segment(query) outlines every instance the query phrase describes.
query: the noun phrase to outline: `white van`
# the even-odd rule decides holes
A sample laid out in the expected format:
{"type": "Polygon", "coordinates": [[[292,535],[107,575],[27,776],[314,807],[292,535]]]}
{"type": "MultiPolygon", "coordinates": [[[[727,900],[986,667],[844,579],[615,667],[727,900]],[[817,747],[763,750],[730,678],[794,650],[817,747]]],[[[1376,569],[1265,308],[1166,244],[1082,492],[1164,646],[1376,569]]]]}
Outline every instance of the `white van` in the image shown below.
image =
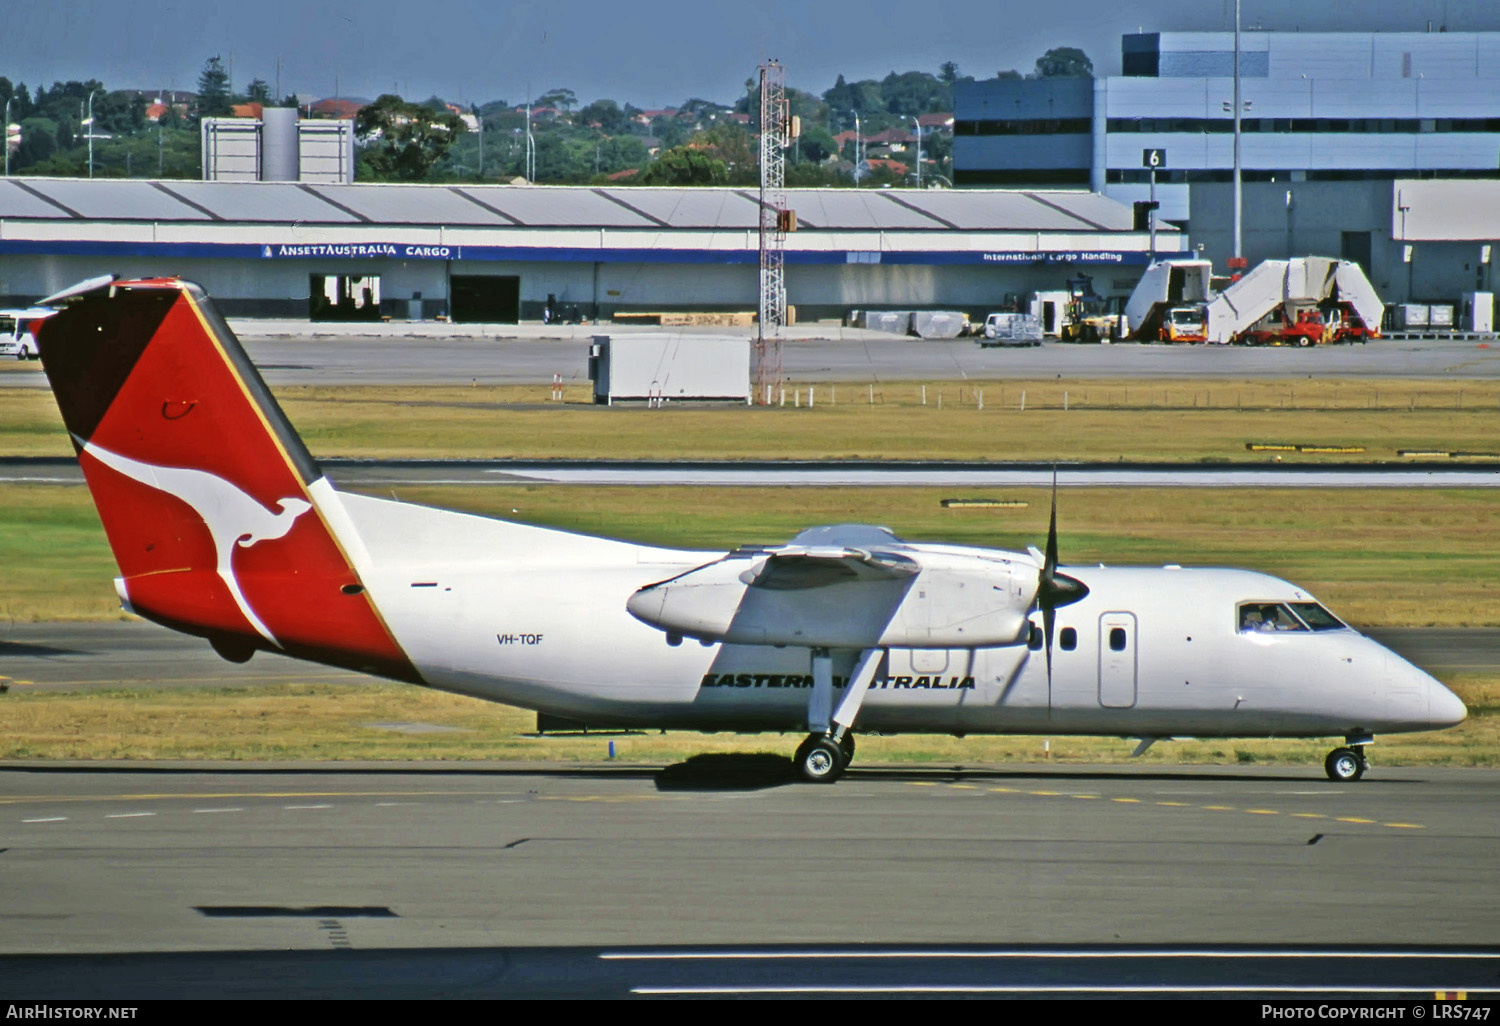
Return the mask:
{"type": "Polygon", "coordinates": [[[41,321],[56,311],[50,309],[37,307],[26,309],[0,309],[0,357],[10,356],[23,360],[40,358],[36,333],[41,321]]]}
{"type": "Polygon", "coordinates": [[[1033,314],[1013,313],[990,313],[985,321],[982,338],[979,342],[980,347],[1005,346],[1040,346],[1042,341],[1042,326],[1033,314]]]}

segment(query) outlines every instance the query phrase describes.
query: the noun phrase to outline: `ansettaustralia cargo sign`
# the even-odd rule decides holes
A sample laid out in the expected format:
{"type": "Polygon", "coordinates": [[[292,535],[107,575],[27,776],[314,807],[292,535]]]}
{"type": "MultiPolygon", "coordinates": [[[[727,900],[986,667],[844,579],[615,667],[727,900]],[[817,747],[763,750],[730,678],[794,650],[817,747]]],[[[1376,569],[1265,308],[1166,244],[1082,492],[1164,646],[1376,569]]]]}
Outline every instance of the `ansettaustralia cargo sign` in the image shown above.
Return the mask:
{"type": "MultiPolygon", "coordinates": [[[[292,261],[372,260],[398,261],[517,261],[534,262],[755,265],[760,261],[755,249],[708,249],[665,247],[581,247],[434,245],[383,241],[336,243],[219,243],[175,241],[87,240],[32,240],[0,239],[0,254],[55,256],[127,256],[292,261]]],[[[788,249],[784,258],[787,265],[860,264],[886,264],[926,266],[995,264],[1016,265],[1147,265],[1154,259],[1185,257],[1190,253],[1158,250],[1154,256],[1139,250],[1029,250],[1011,251],[906,249],[873,251],[788,249]]]]}

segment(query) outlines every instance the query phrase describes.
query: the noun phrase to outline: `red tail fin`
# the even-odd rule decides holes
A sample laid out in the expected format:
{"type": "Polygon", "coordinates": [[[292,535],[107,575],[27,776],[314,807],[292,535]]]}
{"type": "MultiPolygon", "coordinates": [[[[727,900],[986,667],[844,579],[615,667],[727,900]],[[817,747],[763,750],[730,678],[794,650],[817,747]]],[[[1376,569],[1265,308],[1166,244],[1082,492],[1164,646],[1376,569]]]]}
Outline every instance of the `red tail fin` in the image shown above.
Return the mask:
{"type": "Polygon", "coordinates": [[[337,498],[255,371],[238,342],[199,287],[175,279],[109,283],[65,298],[62,310],[44,324],[40,337],[41,357],[122,574],[121,588],[133,611],[165,625],[207,637],[229,658],[246,658],[257,647],[412,681],[418,677],[366,594],[347,549],[358,540],[339,536],[337,498]]]}

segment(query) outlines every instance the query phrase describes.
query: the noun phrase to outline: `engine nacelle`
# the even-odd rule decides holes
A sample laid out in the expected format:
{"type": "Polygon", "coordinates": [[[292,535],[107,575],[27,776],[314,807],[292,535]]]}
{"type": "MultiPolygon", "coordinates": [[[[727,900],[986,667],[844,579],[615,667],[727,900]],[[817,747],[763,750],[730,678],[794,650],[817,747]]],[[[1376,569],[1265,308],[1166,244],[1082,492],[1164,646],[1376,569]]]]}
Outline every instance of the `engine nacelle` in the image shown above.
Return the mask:
{"type": "Polygon", "coordinates": [[[911,548],[898,552],[870,552],[854,549],[784,549],[729,557],[635,592],[626,606],[635,618],[669,633],[713,642],[830,648],[914,647],[975,648],[1019,644],[1030,634],[1028,614],[1036,597],[1039,568],[1025,560],[911,548]]]}

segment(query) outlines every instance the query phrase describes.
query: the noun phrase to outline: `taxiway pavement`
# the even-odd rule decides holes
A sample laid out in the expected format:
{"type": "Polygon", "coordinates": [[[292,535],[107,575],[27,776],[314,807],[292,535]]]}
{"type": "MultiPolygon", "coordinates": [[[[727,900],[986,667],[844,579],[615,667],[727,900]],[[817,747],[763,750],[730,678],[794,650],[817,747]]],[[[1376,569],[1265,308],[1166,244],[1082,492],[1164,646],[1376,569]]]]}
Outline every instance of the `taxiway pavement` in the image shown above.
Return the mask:
{"type": "Polygon", "coordinates": [[[855,767],[834,787],[787,783],[785,759],[740,756],[741,762],[663,767],[372,766],[214,767],[147,765],[129,769],[10,764],[0,769],[0,875],[0,996],[179,996],[218,986],[217,996],[489,996],[508,993],[629,993],[652,987],[867,986],[877,991],[901,984],[1076,988],[1103,980],[1115,987],[1248,985],[1252,994],[1292,980],[1318,994],[1334,975],[1350,985],[1400,987],[1409,998],[1445,988],[1495,992],[1500,938],[1500,822],[1492,812],[1500,771],[1382,767],[1356,784],[1331,784],[1318,768],[855,767]]]}
{"type": "MultiPolygon", "coordinates": [[[[1359,378],[1484,379],[1500,377],[1500,348],[1474,341],[1382,341],[1359,346],[1330,346],[1308,349],[1199,346],[1046,344],[1023,348],[980,348],[972,338],[947,341],[909,339],[877,332],[814,325],[783,343],[783,372],[790,383],[1027,378],[1359,378]]],[[[389,325],[379,334],[330,333],[307,324],[236,321],[234,327],[263,377],[273,388],[288,385],[550,384],[556,374],[568,384],[586,383],[589,346],[593,334],[639,334],[642,328],[491,326],[493,331],[454,336],[452,325],[389,325]]],[[[47,387],[39,363],[0,363],[0,386],[47,387]]],[[[723,334],[727,329],[696,329],[685,334],[723,334]]]]}

